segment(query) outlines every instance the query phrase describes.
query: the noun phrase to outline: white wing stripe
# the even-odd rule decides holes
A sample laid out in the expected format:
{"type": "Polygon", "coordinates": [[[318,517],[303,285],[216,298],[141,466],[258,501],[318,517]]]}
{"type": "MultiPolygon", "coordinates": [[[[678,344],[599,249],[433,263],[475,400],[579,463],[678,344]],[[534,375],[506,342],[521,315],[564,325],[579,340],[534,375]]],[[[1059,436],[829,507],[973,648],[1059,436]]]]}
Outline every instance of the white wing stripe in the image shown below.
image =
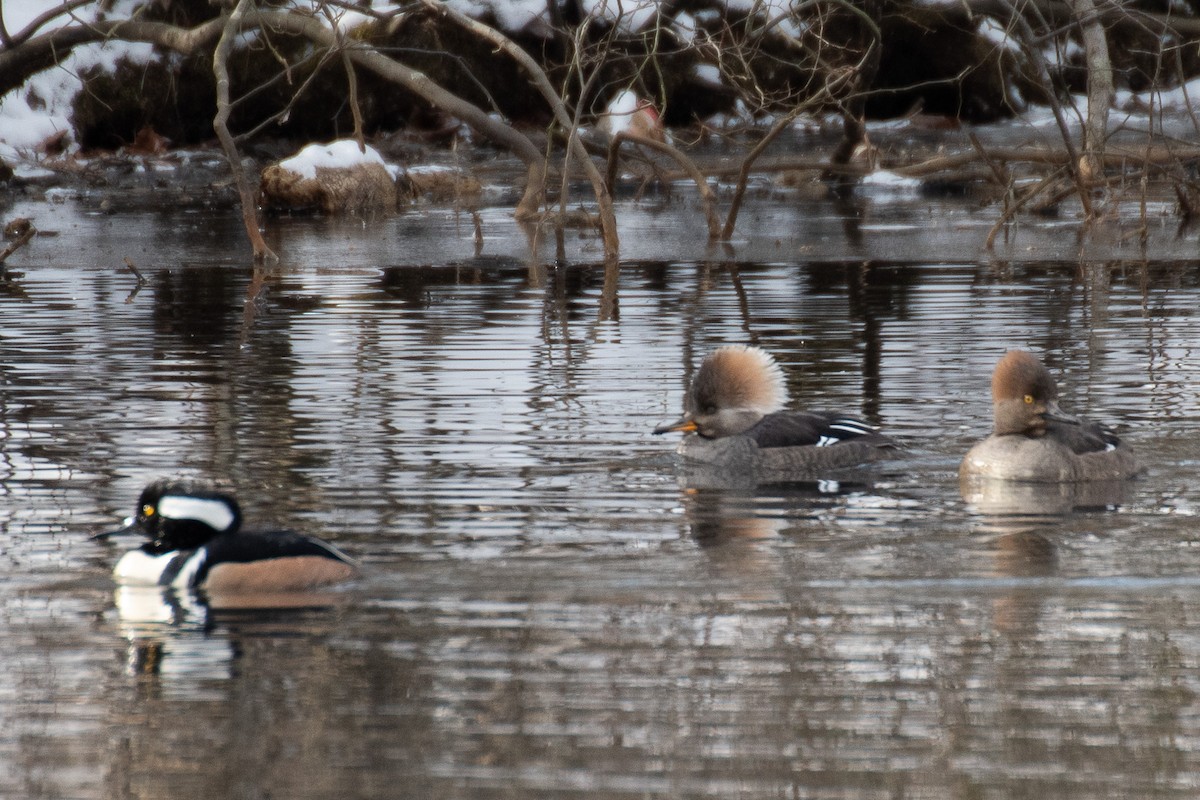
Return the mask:
{"type": "Polygon", "coordinates": [[[866,435],[875,433],[874,429],[866,424],[851,420],[836,420],[827,427],[832,430],[838,430],[857,435],[866,435]]]}

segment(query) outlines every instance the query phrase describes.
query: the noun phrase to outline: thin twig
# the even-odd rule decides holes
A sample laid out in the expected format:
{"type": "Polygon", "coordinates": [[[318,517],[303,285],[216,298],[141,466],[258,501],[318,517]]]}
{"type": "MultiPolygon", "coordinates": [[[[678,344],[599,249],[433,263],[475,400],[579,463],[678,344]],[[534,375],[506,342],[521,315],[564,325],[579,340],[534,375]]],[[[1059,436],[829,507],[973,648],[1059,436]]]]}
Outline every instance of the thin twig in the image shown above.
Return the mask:
{"type": "Polygon", "coordinates": [[[131,259],[125,256],[124,261],[127,268],[135,275],[138,286],[143,286],[147,284],[147,280],[139,270],[131,259]]]}

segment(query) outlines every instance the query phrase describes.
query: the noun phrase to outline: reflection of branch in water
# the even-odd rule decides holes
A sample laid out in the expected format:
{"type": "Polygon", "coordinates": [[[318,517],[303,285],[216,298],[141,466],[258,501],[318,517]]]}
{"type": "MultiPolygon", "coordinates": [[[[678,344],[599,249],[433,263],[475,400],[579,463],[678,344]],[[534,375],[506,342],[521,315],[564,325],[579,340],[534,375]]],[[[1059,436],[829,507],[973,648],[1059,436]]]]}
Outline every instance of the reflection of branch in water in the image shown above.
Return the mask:
{"type": "Polygon", "coordinates": [[[267,270],[254,266],[251,280],[248,286],[243,306],[243,317],[239,340],[239,346],[245,345],[248,340],[256,318],[258,310],[265,297],[268,275],[267,270]]]}
{"type": "Polygon", "coordinates": [[[148,282],[129,257],[125,257],[124,262],[126,266],[134,275],[136,279],[135,285],[125,299],[126,304],[131,303],[139,293],[142,287],[146,286],[148,282]]]}
{"type": "Polygon", "coordinates": [[[756,345],[760,344],[759,339],[751,327],[751,316],[748,301],[748,296],[740,276],[740,272],[735,262],[724,262],[722,265],[730,276],[732,286],[738,301],[738,307],[742,322],[741,327],[747,334],[749,342],[756,345]]]}

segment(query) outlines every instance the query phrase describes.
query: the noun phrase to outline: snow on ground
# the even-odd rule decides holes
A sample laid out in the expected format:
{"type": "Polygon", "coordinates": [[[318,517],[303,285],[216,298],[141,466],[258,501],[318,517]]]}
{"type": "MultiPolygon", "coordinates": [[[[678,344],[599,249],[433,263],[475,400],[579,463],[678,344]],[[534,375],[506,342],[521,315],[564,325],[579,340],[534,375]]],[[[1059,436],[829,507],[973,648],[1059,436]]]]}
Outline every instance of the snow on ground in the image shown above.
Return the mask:
{"type": "Polygon", "coordinates": [[[985,39],[1013,53],[1019,54],[1022,50],[1020,43],[1013,35],[1011,30],[990,17],[981,17],[977,27],[977,32],[985,39]]]}
{"type": "Polygon", "coordinates": [[[1170,110],[1182,110],[1200,103],[1200,77],[1172,89],[1137,93],[1124,89],[1116,90],[1115,106],[1122,109],[1147,108],[1170,110]]]}
{"type": "MultiPolygon", "coordinates": [[[[20,89],[0,98],[0,159],[16,162],[24,160],[40,142],[59,131],[71,129],[70,118],[72,104],[82,85],[78,73],[95,65],[110,69],[122,58],[143,64],[153,56],[152,45],[119,43],[87,44],[76,48],[60,64],[33,77],[20,89]]],[[[13,35],[19,35],[37,17],[53,5],[44,0],[3,0],[0,7],[6,29],[13,35]]],[[[127,16],[140,2],[136,0],[118,0],[105,15],[107,19],[119,19],[127,16]]],[[[74,21],[60,17],[50,21],[38,31],[44,33],[74,21]]],[[[85,19],[93,19],[94,6],[81,10],[85,19]]]]}
{"type": "MultiPolygon", "coordinates": [[[[0,159],[19,165],[36,163],[36,147],[52,135],[71,128],[72,104],[81,87],[80,72],[94,66],[112,68],[120,58],[143,64],[155,56],[151,45],[114,42],[76,47],[61,63],[34,76],[25,85],[0,99],[0,159]]],[[[446,0],[450,5],[475,17],[490,13],[504,30],[511,31],[546,23],[546,0],[446,0]]],[[[1200,96],[1200,78],[1179,88],[1153,93],[1117,92],[1116,107],[1126,109],[1184,110],[1200,96]]],[[[654,0],[581,0],[587,13],[634,30],[651,19],[659,4],[654,0]]],[[[18,36],[41,14],[55,5],[54,0],[0,0],[0,14],[9,33],[18,36]]],[[[794,0],[723,0],[726,7],[739,12],[756,8],[773,18],[779,18],[780,30],[794,34],[795,17],[788,13],[794,6],[794,0]]],[[[150,0],[114,0],[106,10],[98,12],[99,2],[76,11],[76,19],[88,21],[101,12],[106,19],[123,19],[150,0]]],[[[332,10],[331,23],[346,31],[370,18],[369,14],[326,6],[332,10]]],[[[679,32],[686,42],[696,35],[698,17],[715,13],[711,8],[696,12],[696,17],[681,13],[679,32]]],[[[1015,45],[1004,29],[986,20],[980,24],[980,33],[1007,48],[1015,45]]],[[[1068,43],[1066,48],[1046,49],[1052,64],[1075,55],[1076,46],[1068,43]]],[[[43,23],[37,32],[43,33],[77,21],[60,16],[43,23]]],[[[372,0],[372,8],[378,12],[393,12],[399,8],[395,0],[372,0]]],[[[293,7],[316,10],[320,0],[292,0],[293,7]]],[[[699,66],[704,78],[719,78],[711,67],[699,66]]],[[[921,0],[927,5],[948,5],[958,0],[921,0]]]]}
{"type": "Polygon", "coordinates": [[[547,9],[545,0],[448,0],[448,5],[465,15],[476,18],[486,15],[490,12],[495,18],[500,29],[509,32],[521,30],[539,21],[548,24],[547,9]]]}

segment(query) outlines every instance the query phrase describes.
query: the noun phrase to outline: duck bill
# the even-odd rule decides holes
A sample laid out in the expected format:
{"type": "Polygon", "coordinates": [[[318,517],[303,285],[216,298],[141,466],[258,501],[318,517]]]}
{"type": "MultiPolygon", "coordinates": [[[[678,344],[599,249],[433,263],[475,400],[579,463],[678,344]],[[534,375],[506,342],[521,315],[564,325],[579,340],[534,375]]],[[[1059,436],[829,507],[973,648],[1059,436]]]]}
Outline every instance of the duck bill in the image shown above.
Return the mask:
{"type": "Polygon", "coordinates": [[[662,425],[654,429],[653,434],[658,435],[673,432],[696,432],[698,429],[694,420],[690,416],[686,416],[676,421],[668,424],[662,425]]]}
{"type": "Polygon", "coordinates": [[[135,517],[128,517],[123,522],[121,527],[114,530],[98,532],[90,536],[88,539],[94,541],[106,539],[110,536],[141,532],[135,517]]]}
{"type": "Polygon", "coordinates": [[[1080,425],[1080,419],[1063,411],[1055,401],[1051,401],[1046,404],[1046,409],[1043,415],[1046,420],[1069,424],[1080,425]]]}

